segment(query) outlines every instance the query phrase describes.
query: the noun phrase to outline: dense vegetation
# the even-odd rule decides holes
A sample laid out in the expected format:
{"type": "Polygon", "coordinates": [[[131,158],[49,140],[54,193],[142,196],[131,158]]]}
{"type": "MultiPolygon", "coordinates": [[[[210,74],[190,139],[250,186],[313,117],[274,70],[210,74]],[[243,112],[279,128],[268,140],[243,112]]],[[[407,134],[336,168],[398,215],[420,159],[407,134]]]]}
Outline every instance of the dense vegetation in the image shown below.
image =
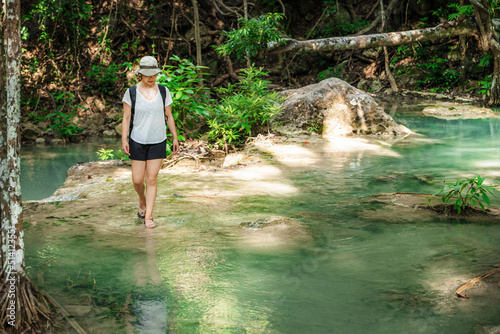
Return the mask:
{"type": "MultiPolygon", "coordinates": [[[[140,57],[153,54],[164,68],[165,74],[158,79],[173,92],[175,122],[183,136],[195,137],[207,132],[209,139],[222,145],[244,141],[245,137],[266,128],[256,125],[268,122],[278,112],[276,96],[265,90],[267,81],[284,88],[309,84],[334,76],[370,91],[384,91],[389,87],[382,48],[351,51],[300,53],[270,55],[265,52],[266,43],[289,36],[296,39],[322,38],[383,31],[398,31],[431,27],[448,20],[460,20],[473,16],[474,10],[470,4],[457,1],[408,1],[404,7],[386,4],[384,26],[380,25],[380,10],[378,1],[346,0],[342,1],[312,0],[297,2],[268,0],[250,3],[247,9],[239,1],[199,0],[200,39],[196,38],[193,26],[196,18],[190,1],[166,2],[154,0],[135,1],[27,0],[22,3],[23,74],[22,107],[23,118],[46,129],[45,135],[72,137],[86,128],[82,119],[96,113],[121,112],[120,102],[124,90],[136,81],[133,71],[140,57]],[[202,50],[202,65],[195,61],[197,46],[202,50]],[[241,109],[250,100],[260,104],[241,109]],[[209,119],[205,125],[199,125],[201,119],[209,119]],[[366,85],[365,80],[379,84],[366,85]],[[257,101],[251,94],[259,94],[257,101]],[[102,107],[95,107],[97,99],[102,107]]],[[[492,81],[493,62],[492,53],[480,50],[474,37],[456,38],[388,48],[389,65],[398,87],[403,88],[487,98],[492,81]]],[[[492,17],[500,13],[499,0],[489,0],[492,17]]],[[[87,127],[87,135],[98,135],[99,131],[87,127]]]]}

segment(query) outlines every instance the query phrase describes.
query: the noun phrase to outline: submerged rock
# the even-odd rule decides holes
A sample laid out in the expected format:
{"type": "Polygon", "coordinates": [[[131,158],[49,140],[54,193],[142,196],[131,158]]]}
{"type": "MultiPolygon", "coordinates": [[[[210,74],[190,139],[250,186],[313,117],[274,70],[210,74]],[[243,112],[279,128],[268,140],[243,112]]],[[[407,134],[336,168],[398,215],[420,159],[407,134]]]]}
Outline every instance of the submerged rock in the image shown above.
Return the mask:
{"type": "Polygon", "coordinates": [[[449,119],[464,118],[468,119],[475,118],[487,118],[495,116],[495,112],[489,108],[485,108],[469,105],[464,105],[456,103],[448,103],[446,104],[431,106],[426,107],[422,112],[425,115],[434,117],[438,118],[449,119]]]}
{"type": "Polygon", "coordinates": [[[374,100],[371,96],[341,80],[337,78],[329,78],[318,83],[297,89],[286,91],[287,98],[283,105],[283,113],[279,120],[285,124],[291,124],[306,131],[312,128],[323,128],[322,133],[324,137],[355,135],[371,135],[392,137],[397,136],[405,136],[411,134],[410,130],[404,126],[396,123],[374,100]]]}
{"type": "Polygon", "coordinates": [[[382,175],[374,178],[374,182],[383,183],[391,183],[399,180],[404,181],[409,180],[413,180],[418,181],[425,184],[432,184],[434,179],[431,175],[409,175],[397,172],[387,175],[382,175]]]}
{"type": "Polygon", "coordinates": [[[261,219],[251,222],[244,222],[240,224],[240,228],[258,229],[262,229],[268,227],[275,226],[284,227],[288,227],[297,226],[301,224],[300,222],[293,220],[289,218],[277,216],[274,216],[263,219],[261,219]]]}
{"type": "Polygon", "coordinates": [[[289,218],[278,216],[273,216],[267,218],[249,222],[244,222],[239,225],[240,234],[237,243],[238,248],[244,249],[246,251],[260,251],[284,252],[304,247],[310,244],[312,238],[307,229],[307,225],[295,220],[289,218]]]}
{"type": "Polygon", "coordinates": [[[373,210],[366,210],[360,215],[367,219],[371,219],[384,221],[388,223],[401,223],[407,221],[414,221],[417,216],[420,221],[434,221],[437,217],[445,219],[454,218],[465,219],[472,223],[491,223],[495,224],[500,222],[500,209],[496,207],[487,207],[484,211],[479,208],[469,208],[465,215],[458,215],[448,210],[443,204],[440,196],[435,196],[427,194],[407,193],[388,193],[376,194],[369,197],[367,201],[375,205],[373,210]]]}

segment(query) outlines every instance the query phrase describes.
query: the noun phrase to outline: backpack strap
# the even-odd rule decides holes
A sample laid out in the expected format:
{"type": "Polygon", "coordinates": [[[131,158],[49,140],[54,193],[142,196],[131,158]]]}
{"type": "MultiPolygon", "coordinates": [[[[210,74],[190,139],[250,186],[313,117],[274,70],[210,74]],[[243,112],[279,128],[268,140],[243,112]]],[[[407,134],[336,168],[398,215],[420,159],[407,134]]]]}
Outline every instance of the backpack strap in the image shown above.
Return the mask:
{"type": "Polygon", "coordinates": [[[130,95],[132,104],[131,109],[131,116],[129,130],[129,135],[131,134],[133,126],[133,122],[135,110],[136,94],[137,90],[137,86],[135,85],[129,89],[129,91],[130,95]]]}
{"type": "MultiPolygon", "coordinates": [[[[163,107],[165,104],[167,91],[165,86],[158,84],[159,90],[161,94],[163,101],[163,107]]],[[[168,116],[165,116],[165,117],[168,122],[168,116]]]]}

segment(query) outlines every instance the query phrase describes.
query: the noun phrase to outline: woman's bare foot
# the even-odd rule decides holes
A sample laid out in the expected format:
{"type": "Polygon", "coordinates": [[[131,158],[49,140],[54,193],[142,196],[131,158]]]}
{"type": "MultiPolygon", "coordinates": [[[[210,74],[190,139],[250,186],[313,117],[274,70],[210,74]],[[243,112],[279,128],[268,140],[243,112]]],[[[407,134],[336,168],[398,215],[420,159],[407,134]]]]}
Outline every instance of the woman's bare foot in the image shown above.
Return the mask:
{"type": "Polygon", "coordinates": [[[156,225],[154,221],[153,222],[153,217],[149,217],[147,218],[146,218],[144,223],[147,229],[148,228],[152,228],[156,227],[156,225]]]}
{"type": "Polygon", "coordinates": [[[137,214],[139,218],[143,219],[144,217],[145,219],[146,208],[146,204],[142,201],[140,201],[139,204],[138,214],[137,214]]]}

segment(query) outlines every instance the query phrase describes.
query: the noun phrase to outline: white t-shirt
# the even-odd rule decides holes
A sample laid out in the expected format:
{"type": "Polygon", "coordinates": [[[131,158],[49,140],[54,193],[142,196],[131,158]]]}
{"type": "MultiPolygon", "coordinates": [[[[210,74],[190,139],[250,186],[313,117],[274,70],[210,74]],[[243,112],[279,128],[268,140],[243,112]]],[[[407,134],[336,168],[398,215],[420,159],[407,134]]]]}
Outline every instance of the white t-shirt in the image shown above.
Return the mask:
{"type": "MultiPolygon", "coordinates": [[[[165,103],[163,106],[162,96],[158,88],[158,94],[150,101],[143,96],[137,88],[136,92],[135,111],[134,113],[133,127],[130,138],[136,142],[142,144],[154,144],[162,142],[167,138],[166,131],[166,127],[164,115],[164,109],[173,102],[169,91],[167,87],[165,103]]],[[[122,101],[132,106],[129,87],[125,94],[122,101]]]]}

